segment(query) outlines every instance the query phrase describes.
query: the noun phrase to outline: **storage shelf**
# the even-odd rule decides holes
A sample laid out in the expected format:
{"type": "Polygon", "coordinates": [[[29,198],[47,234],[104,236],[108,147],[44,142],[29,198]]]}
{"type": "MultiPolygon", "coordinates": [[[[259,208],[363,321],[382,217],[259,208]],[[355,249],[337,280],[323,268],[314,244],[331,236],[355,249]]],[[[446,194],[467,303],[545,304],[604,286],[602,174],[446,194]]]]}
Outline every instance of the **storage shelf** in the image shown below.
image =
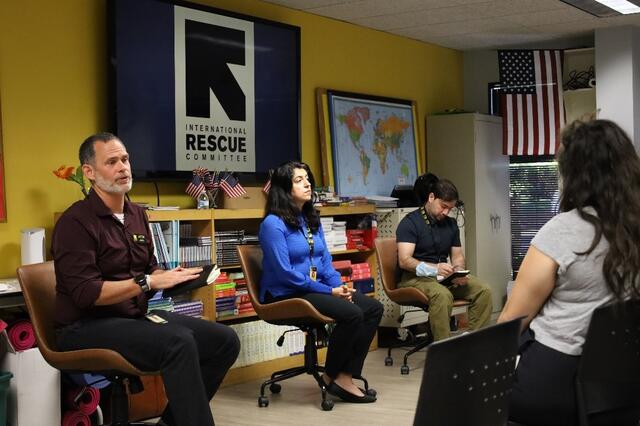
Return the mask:
{"type": "Polygon", "coordinates": [[[370,253],[374,250],[370,249],[363,250],[353,249],[350,249],[346,250],[341,250],[329,252],[332,256],[335,255],[351,254],[358,253],[370,253]]]}
{"type": "Polygon", "coordinates": [[[220,318],[217,319],[217,322],[227,322],[245,318],[256,317],[257,319],[257,314],[254,312],[246,312],[248,313],[238,314],[240,315],[227,316],[220,318]]]}
{"type": "Polygon", "coordinates": [[[212,209],[211,212],[212,218],[220,220],[223,219],[262,219],[264,215],[264,209],[212,209]]]}
{"type": "Polygon", "coordinates": [[[233,265],[229,265],[219,266],[220,271],[221,270],[225,270],[238,269],[242,266],[239,264],[235,264],[233,265]]]}
{"type": "Polygon", "coordinates": [[[319,208],[320,216],[333,216],[359,214],[364,214],[375,213],[375,206],[372,204],[363,204],[365,205],[347,206],[324,206],[319,208]]]}
{"type": "Polygon", "coordinates": [[[160,221],[183,220],[185,221],[202,220],[211,220],[211,211],[207,209],[184,209],[180,210],[163,210],[161,211],[147,210],[147,216],[151,222],[160,221]]]}

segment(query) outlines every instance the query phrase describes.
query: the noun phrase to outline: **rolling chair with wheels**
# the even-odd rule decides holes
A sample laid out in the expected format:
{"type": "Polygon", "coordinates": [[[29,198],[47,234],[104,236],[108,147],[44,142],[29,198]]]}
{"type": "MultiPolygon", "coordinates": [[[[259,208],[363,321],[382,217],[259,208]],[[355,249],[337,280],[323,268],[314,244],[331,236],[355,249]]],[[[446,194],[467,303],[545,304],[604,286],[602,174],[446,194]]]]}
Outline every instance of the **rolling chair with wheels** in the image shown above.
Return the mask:
{"type": "MultiPolygon", "coordinates": [[[[324,329],[325,325],[334,323],[333,319],[323,315],[314,308],[308,301],[298,298],[293,298],[266,304],[262,304],[259,299],[259,284],[262,273],[262,263],[263,253],[261,247],[256,245],[242,245],[237,247],[251,302],[259,318],[269,323],[277,325],[289,325],[297,327],[305,333],[304,360],[304,365],[272,373],[271,378],[262,383],[258,400],[258,406],[263,407],[268,406],[269,400],[265,393],[267,385],[272,393],[278,393],[282,390],[279,382],[303,374],[308,374],[314,377],[322,393],[322,409],[326,411],[332,410],[334,405],[333,401],[327,397],[326,386],[321,376],[324,371],[324,367],[318,364],[316,342],[318,329],[324,329]]],[[[359,377],[353,377],[363,381],[365,392],[371,395],[375,395],[375,391],[369,388],[366,379],[359,377]]]]}
{"type": "Polygon", "coordinates": [[[640,425],[640,301],[629,301],[618,305],[614,304],[596,309],[593,314],[585,340],[576,378],[576,396],[579,422],[580,426],[597,425],[640,425]]]}
{"type": "MultiPolygon", "coordinates": [[[[428,307],[429,301],[427,296],[416,288],[397,288],[397,282],[400,277],[401,272],[398,266],[398,258],[396,238],[377,238],[375,241],[376,253],[381,273],[383,288],[390,300],[402,306],[408,306],[418,308],[415,310],[421,310],[428,311],[428,307]]],[[[408,357],[414,353],[424,348],[433,341],[428,337],[422,340],[413,339],[413,347],[405,353],[400,373],[404,375],[409,374],[408,357]]],[[[390,346],[385,361],[385,365],[389,366],[393,365],[393,359],[391,353],[393,348],[407,346],[406,342],[401,344],[390,346]]],[[[469,302],[464,300],[454,300],[453,307],[465,307],[469,305],[469,302]]],[[[399,322],[402,322],[402,317],[404,314],[399,318],[399,322]]]]}
{"type": "Polygon", "coordinates": [[[75,373],[93,373],[105,376],[112,382],[113,388],[111,398],[111,426],[144,425],[148,423],[129,423],[127,386],[132,394],[142,391],[142,384],[138,376],[149,375],[159,375],[159,372],[145,372],[136,368],[117,352],[105,349],[88,349],[68,351],[56,351],[54,323],[55,295],[56,280],[53,261],[39,264],[28,265],[18,268],[17,273],[24,298],[34,329],[39,350],[46,361],[53,367],[64,372],[75,373]]]}

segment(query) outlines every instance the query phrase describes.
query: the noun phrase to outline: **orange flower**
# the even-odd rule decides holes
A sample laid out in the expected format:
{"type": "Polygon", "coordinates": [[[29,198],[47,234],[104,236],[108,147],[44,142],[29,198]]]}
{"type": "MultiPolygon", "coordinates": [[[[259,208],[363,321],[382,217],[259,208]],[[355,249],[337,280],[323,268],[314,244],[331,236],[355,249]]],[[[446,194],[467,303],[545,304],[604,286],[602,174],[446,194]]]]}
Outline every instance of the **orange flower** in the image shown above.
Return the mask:
{"type": "Polygon", "coordinates": [[[72,166],[67,167],[63,165],[56,170],[52,173],[57,177],[64,180],[75,182],[79,185],[83,194],[87,197],[87,191],[85,187],[84,180],[83,172],[81,167],[76,168],[72,166]]]}
{"type": "Polygon", "coordinates": [[[72,175],[73,175],[75,167],[72,166],[68,167],[61,165],[57,170],[53,171],[54,175],[61,179],[68,180],[69,180],[72,175]]]}

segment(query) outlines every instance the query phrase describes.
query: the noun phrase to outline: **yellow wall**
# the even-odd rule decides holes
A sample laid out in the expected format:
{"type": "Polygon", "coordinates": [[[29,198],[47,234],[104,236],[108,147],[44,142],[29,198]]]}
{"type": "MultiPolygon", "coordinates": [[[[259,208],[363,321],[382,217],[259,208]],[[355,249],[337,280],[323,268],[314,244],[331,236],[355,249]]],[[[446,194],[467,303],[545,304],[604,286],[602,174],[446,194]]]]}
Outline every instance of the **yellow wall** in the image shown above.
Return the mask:
{"type": "MultiPolygon", "coordinates": [[[[0,224],[0,277],[12,276],[20,261],[20,229],[45,226],[50,241],[54,212],[63,210],[71,203],[81,198],[79,188],[72,183],[56,179],[51,172],[61,164],[77,165],[77,146],[88,135],[107,128],[107,108],[106,8],[104,0],[2,0],[0,4],[0,100],[8,216],[8,222],[0,224]]],[[[301,26],[301,69],[302,156],[317,176],[321,177],[321,162],[316,120],[315,89],[319,87],[416,100],[418,105],[420,141],[424,143],[424,118],[426,114],[446,108],[462,107],[462,54],[458,52],[253,0],[201,0],[203,4],[301,26]]],[[[162,203],[192,206],[193,202],[182,194],[184,184],[160,184],[162,203]]],[[[131,195],[134,200],[156,203],[151,184],[137,183],[131,195]]]]}

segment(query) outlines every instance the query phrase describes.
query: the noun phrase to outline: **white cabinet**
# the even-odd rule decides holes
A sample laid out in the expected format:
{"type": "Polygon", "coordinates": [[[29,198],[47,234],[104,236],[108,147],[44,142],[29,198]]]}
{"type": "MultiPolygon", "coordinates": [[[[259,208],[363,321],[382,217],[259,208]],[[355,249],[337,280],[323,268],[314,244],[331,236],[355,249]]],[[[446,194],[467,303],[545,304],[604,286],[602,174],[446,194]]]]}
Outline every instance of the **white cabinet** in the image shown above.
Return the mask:
{"type": "Polygon", "coordinates": [[[467,269],[492,287],[494,311],[501,310],[506,291],[506,286],[511,276],[509,181],[509,157],[502,154],[502,120],[498,117],[473,113],[437,115],[427,117],[427,171],[452,181],[457,187],[461,198],[465,204],[465,252],[467,269]]]}

